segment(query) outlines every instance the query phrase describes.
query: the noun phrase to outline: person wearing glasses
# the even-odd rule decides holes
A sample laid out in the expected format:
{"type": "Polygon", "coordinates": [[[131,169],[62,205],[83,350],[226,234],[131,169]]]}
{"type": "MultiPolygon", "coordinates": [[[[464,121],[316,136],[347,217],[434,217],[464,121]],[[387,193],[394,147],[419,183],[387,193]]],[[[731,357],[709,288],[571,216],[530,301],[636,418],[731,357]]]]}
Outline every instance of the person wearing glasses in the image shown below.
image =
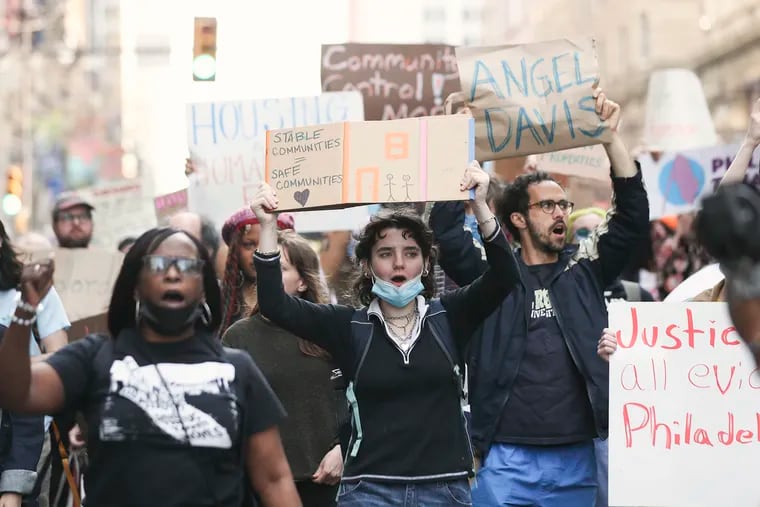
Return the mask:
{"type": "Polygon", "coordinates": [[[88,248],[92,239],[93,231],[93,220],[92,213],[95,208],[90,202],[75,194],[67,194],[60,197],[53,206],[52,217],[53,231],[61,248],[88,248]]]}
{"type": "Polygon", "coordinates": [[[277,426],[284,416],[281,404],[247,353],[222,347],[215,334],[221,322],[221,298],[216,276],[206,248],[197,239],[180,230],[163,228],[150,230],[140,236],[125,257],[114,287],[108,311],[109,336],[93,334],[70,344],[38,364],[29,361],[29,331],[52,284],[53,262],[25,266],[21,275],[20,296],[0,348],[0,408],[31,414],[57,413],[65,409],[82,411],[90,428],[88,441],[90,468],[84,479],[88,505],[235,506],[241,506],[249,492],[242,479],[258,492],[265,506],[301,506],[282,447],[277,426]]]}
{"type": "MultiPolygon", "coordinates": [[[[564,189],[549,175],[542,172],[523,174],[508,186],[498,201],[498,215],[520,247],[516,251],[521,281],[473,337],[469,355],[469,398],[472,416],[472,440],[482,462],[473,489],[474,506],[529,505],[544,507],[588,507],[594,505],[598,482],[593,438],[606,438],[608,426],[608,365],[597,353],[599,338],[608,321],[603,289],[618,277],[635,247],[649,232],[649,207],[640,172],[617,132],[621,109],[597,88],[594,93],[597,113],[612,132],[612,140],[604,145],[612,164],[612,180],[615,193],[614,207],[606,220],[578,245],[567,245],[568,219],[574,208],[564,189]]],[[[462,230],[463,211],[460,204],[437,203],[429,217],[441,252],[440,265],[457,284],[466,285],[486,268],[467,233],[462,230]]]]}

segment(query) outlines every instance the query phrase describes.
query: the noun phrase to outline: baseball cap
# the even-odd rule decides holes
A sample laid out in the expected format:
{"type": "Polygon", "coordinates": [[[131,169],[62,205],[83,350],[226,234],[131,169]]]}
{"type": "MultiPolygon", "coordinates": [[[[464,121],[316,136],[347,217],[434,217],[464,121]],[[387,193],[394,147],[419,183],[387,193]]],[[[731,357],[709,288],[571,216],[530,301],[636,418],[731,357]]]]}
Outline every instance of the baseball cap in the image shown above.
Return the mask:
{"type": "Polygon", "coordinates": [[[57,217],[59,213],[78,206],[82,206],[86,207],[90,210],[95,210],[94,206],[91,204],[84,198],[76,194],[70,194],[59,197],[55,203],[52,212],[53,218],[57,217]]]}

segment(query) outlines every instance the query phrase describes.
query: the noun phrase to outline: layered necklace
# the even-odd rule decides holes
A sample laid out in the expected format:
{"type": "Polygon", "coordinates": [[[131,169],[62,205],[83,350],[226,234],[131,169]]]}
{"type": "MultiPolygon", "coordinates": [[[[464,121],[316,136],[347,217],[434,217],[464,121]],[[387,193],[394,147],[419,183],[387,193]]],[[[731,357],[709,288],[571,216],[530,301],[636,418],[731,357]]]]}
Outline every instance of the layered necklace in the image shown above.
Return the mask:
{"type": "Polygon", "coordinates": [[[416,303],[412,310],[406,314],[390,317],[384,316],[393,337],[401,342],[407,342],[412,338],[416,322],[419,316],[419,312],[416,303]]]}

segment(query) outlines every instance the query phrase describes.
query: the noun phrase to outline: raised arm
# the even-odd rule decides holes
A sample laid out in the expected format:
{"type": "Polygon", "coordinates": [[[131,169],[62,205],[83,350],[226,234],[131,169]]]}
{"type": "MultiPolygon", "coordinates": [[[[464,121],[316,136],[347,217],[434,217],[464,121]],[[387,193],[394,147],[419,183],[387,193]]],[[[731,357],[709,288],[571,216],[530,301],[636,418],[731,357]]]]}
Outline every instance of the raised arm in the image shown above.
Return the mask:
{"type": "Polygon", "coordinates": [[[720,185],[743,182],[755,150],[760,144],[760,98],[754,104],[750,116],[750,123],[744,140],[740,148],[725,174],[721,180],[720,185]]]}
{"type": "Polygon", "coordinates": [[[10,324],[4,335],[0,348],[0,408],[23,413],[42,414],[58,413],[64,406],[64,387],[60,377],[51,366],[45,363],[31,364],[29,353],[29,341],[31,337],[31,323],[36,317],[36,308],[52,286],[53,262],[24,266],[21,281],[21,299],[10,324]]]}
{"type": "Polygon", "coordinates": [[[316,304],[286,294],[283,288],[275,216],[266,210],[275,211],[278,203],[276,195],[268,184],[262,182],[259,191],[251,206],[261,225],[261,230],[258,249],[254,255],[257,278],[258,303],[263,316],[284,329],[302,338],[313,342],[329,351],[340,361],[341,356],[347,352],[350,339],[350,325],[353,309],[349,306],[316,304]]]}
{"type": "Polygon", "coordinates": [[[589,239],[580,242],[577,258],[590,258],[596,265],[602,287],[615,281],[626,265],[631,254],[642,241],[646,241],[649,230],[649,205],[638,164],[629,156],[628,151],[617,130],[620,119],[620,106],[607,98],[598,87],[594,92],[597,112],[602,120],[608,121],[612,134],[612,140],[604,145],[611,163],[614,196],[612,206],[608,212],[606,222],[598,227],[589,239]]]}
{"type": "Polygon", "coordinates": [[[454,329],[454,334],[458,342],[462,344],[469,340],[477,327],[499,306],[516,284],[519,278],[517,263],[505,237],[502,233],[497,219],[491,212],[486,201],[489,179],[488,175],[478,167],[468,168],[465,177],[467,181],[466,187],[475,189],[475,196],[472,205],[484,242],[488,265],[486,271],[470,285],[442,296],[441,302],[446,307],[450,324],[454,329]]]}

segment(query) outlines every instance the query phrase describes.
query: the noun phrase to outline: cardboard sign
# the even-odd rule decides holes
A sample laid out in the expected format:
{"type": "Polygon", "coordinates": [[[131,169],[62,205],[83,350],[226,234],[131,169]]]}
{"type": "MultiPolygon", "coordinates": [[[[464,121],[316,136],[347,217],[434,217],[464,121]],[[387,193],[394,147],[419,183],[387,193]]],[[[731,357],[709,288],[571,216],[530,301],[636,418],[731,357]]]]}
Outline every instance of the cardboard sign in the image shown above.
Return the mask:
{"type": "Polygon", "coordinates": [[[536,165],[538,170],[558,174],[562,174],[610,182],[610,162],[606,152],[601,144],[536,155],[536,165]]]}
{"type": "Polygon", "coordinates": [[[156,197],[154,201],[155,212],[157,221],[160,226],[168,226],[169,218],[175,214],[182,211],[187,211],[188,207],[188,193],[186,188],[182,190],[156,197]]]}
{"type": "MultiPolygon", "coordinates": [[[[188,197],[188,210],[207,216],[219,227],[234,213],[251,202],[264,174],[266,130],[337,122],[363,120],[362,95],[357,92],[326,93],[321,96],[191,104],[187,106],[188,144],[195,171],[189,178],[188,197]]],[[[366,219],[367,209],[355,209],[340,212],[331,220],[325,220],[324,214],[317,216],[302,212],[294,217],[298,232],[325,231],[325,227],[336,226],[340,229],[351,229],[366,219]]]]}
{"type": "Polygon", "coordinates": [[[605,122],[601,122],[595,111],[595,101],[592,96],[592,86],[600,80],[594,39],[587,38],[575,40],[560,40],[521,45],[475,48],[460,48],[456,50],[461,83],[469,107],[476,121],[476,158],[481,161],[555,151],[605,142],[611,138],[611,133],[605,122]]]}
{"type": "Polygon", "coordinates": [[[718,143],[718,138],[699,77],[690,69],[667,69],[653,72],[649,79],[643,139],[643,143],[649,151],[670,151],[685,150],[712,146],[718,143]]]}
{"type": "Polygon", "coordinates": [[[156,220],[151,197],[144,194],[142,185],[139,181],[129,180],[123,180],[91,187],[81,191],[83,195],[88,195],[91,202],[95,208],[93,212],[94,224],[92,246],[110,250],[116,250],[118,243],[123,239],[130,236],[137,237],[146,231],[156,226],[156,220]]]}
{"type": "Polygon", "coordinates": [[[394,44],[349,44],[322,45],[322,88],[326,91],[342,91],[357,90],[364,95],[365,120],[386,120],[439,115],[444,114],[443,104],[448,95],[459,90],[456,57],[452,46],[433,44],[400,45],[394,44]]]}
{"type": "Polygon", "coordinates": [[[286,210],[369,203],[442,201],[467,199],[468,193],[458,191],[462,175],[473,156],[473,120],[462,115],[373,122],[349,122],[270,131],[267,134],[266,180],[278,194],[281,210],[286,210]]]}
{"type": "Polygon", "coordinates": [[[618,349],[610,361],[609,504],[618,506],[719,507],[756,507],[760,498],[760,483],[755,476],[760,463],[760,376],[755,361],[733,326],[724,303],[612,303],[609,309],[610,327],[617,331],[618,349]]]}
{"type": "MultiPolygon", "coordinates": [[[[687,213],[698,209],[703,198],[713,193],[725,174],[740,146],[735,144],[676,152],[664,153],[656,163],[649,155],[639,158],[650,205],[650,219],[654,220],[664,216],[687,213]]],[[[760,189],[760,175],[757,168],[760,163],[760,151],[755,151],[745,177],[745,182],[760,189]]]]}

